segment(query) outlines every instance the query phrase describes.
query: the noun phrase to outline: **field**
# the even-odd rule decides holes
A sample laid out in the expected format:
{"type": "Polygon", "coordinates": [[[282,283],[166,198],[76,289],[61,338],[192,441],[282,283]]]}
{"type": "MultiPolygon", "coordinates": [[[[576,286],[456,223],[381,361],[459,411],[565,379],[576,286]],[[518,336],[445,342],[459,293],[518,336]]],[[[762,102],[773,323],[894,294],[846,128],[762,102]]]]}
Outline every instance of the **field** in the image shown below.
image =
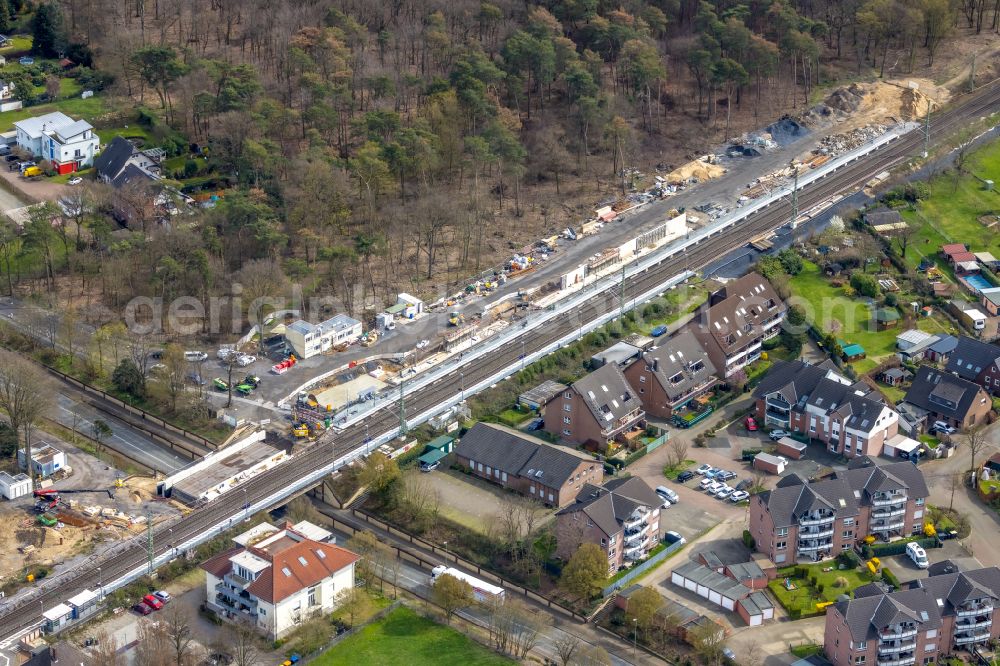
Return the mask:
{"type": "Polygon", "coordinates": [[[850,569],[838,570],[836,560],[809,565],[803,565],[807,570],[807,574],[816,578],[815,586],[809,579],[796,576],[794,572],[799,567],[791,567],[779,570],[777,578],[769,583],[768,588],[787,611],[797,610],[804,616],[811,614],[820,614],[816,607],[817,602],[834,601],[841,594],[851,594],[854,589],[874,580],[869,573],[860,569],[850,569]],[[836,588],[833,583],[839,578],[846,579],[847,584],[836,588]],[[796,587],[792,590],[786,589],[785,584],[786,578],[796,587]],[[833,571],[822,570],[833,566],[833,571]]]}
{"type": "Polygon", "coordinates": [[[1000,211],[1000,192],[986,190],[979,178],[1000,181],[1000,142],[994,141],[975,151],[971,158],[971,174],[960,177],[956,191],[954,175],[948,174],[939,175],[926,182],[932,195],[920,202],[914,211],[902,211],[903,218],[915,230],[909,244],[906,259],[906,264],[916,267],[925,255],[938,260],[943,271],[947,268],[938,253],[940,246],[947,243],[963,242],[969,245],[972,252],[987,251],[1000,257],[1000,234],[996,233],[997,227],[989,233],[978,220],[979,216],[1000,211]]]}
{"type": "MultiPolygon", "coordinates": [[[[870,324],[871,311],[866,302],[860,298],[848,298],[841,288],[833,286],[815,263],[805,261],[802,272],[790,279],[790,286],[797,300],[806,310],[807,318],[819,329],[825,333],[831,333],[849,343],[861,344],[868,357],[851,363],[859,373],[867,372],[878,365],[879,360],[893,353],[895,349],[895,338],[904,329],[900,326],[877,332],[870,324]]],[[[933,316],[919,318],[917,325],[918,329],[933,333],[954,332],[952,327],[933,316]]],[[[901,297],[901,302],[905,302],[907,298],[901,297]]]]}
{"type": "Polygon", "coordinates": [[[515,663],[492,652],[454,630],[431,621],[404,607],[399,607],[312,661],[316,666],[386,664],[405,664],[409,666],[489,666],[515,663]]]}

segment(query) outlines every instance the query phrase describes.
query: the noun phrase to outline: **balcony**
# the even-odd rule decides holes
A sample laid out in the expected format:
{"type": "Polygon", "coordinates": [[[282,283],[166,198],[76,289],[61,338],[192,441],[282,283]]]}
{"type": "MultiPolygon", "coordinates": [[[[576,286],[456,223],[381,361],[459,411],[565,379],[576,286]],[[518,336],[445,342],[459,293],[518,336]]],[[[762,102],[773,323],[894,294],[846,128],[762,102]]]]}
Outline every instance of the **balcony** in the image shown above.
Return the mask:
{"type": "Polygon", "coordinates": [[[893,640],[901,640],[913,637],[915,637],[918,633],[915,627],[901,627],[897,629],[891,629],[880,632],[879,633],[880,640],[886,641],[893,640]]]}
{"type": "Polygon", "coordinates": [[[957,622],[954,626],[954,631],[957,633],[969,632],[978,629],[991,627],[993,621],[991,617],[987,617],[986,619],[974,620],[967,622],[957,622]]]}
{"type": "Polygon", "coordinates": [[[990,631],[982,631],[978,633],[960,635],[956,635],[954,641],[956,645],[963,645],[988,641],[990,638],[990,631]]]}
{"type": "Polygon", "coordinates": [[[880,508],[872,511],[871,516],[872,519],[882,519],[905,515],[906,511],[905,504],[899,507],[891,506],[887,508],[880,508]]]}
{"type": "Polygon", "coordinates": [[[224,575],[223,580],[236,590],[241,591],[247,588],[253,581],[248,580],[234,573],[231,572],[224,575]]]}
{"type": "Polygon", "coordinates": [[[798,525],[801,527],[805,527],[821,525],[829,523],[835,520],[835,514],[831,513],[829,515],[823,516],[804,516],[798,519],[798,525]]]}
{"type": "Polygon", "coordinates": [[[959,607],[956,611],[956,615],[959,617],[968,617],[982,614],[993,613],[994,608],[991,602],[987,603],[979,603],[964,607],[959,607]]]}
{"type": "Polygon", "coordinates": [[[894,654],[911,651],[916,649],[916,641],[914,640],[894,644],[880,644],[878,647],[878,654],[894,654]]]}
{"type": "Polygon", "coordinates": [[[602,436],[610,440],[627,431],[635,426],[644,418],[645,414],[641,408],[637,408],[628,414],[619,419],[613,424],[605,428],[601,432],[602,436]]]}
{"type": "Polygon", "coordinates": [[[875,496],[872,501],[872,506],[885,506],[903,502],[907,499],[905,495],[890,495],[875,496]]]}
{"type": "Polygon", "coordinates": [[[813,531],[800,530],[799,535],[799,539],[812,540],[819,539],[832,536],[834,532],[832,526],[828,528],[823,528],[813,531]]]}
{"type": "Polygon", "coordinates": [[[252,607],[247,604],[232,599],[222,594],[217,594],[213,602],[217,606],[225,610],[251,617],[255,617],[256,613],[252,607]]]}
{"type": "Polygon", "coordinates": [[[901,658],[882,660],[877,660],[877,666],[909,666],[915,663],[915,656],[910,656],[901,658]]]}
{"type": "Polygon", "coordinates": [[[629,520],[624,523],[623,526],[626,532],[633,531],[643,530],[648,524],[646,520],[648,516],[648,512],[647,512],[635,518],[629,520]]]}
{"type": "Polygon", "coordinates": [[[644,532],[637,532],[633,534],[625,537],[625,543],[631,546],[639,547],[642,548],[649,544],[649,536],[644,532]]]}
{"type": "Polygon", "coordinates": [[[631,560],[641,559],[646,553],[645,543],[624,549],[624,555],[626,559],[631,560]]]}
{"type": "Polygon", "coordinates": [[[900,521],[874,523],[870,525],[870,532],[884,532],[894,530],[901,530],[904,526],[904,521],[900,520],[900,521]]]}
{"type": "Polygon", "coordinates": [[[797,546],[797,551],[808,552],[832,548],[832,541],[818,542],[807,542],[809,543],[800,542],[797,546]]]}

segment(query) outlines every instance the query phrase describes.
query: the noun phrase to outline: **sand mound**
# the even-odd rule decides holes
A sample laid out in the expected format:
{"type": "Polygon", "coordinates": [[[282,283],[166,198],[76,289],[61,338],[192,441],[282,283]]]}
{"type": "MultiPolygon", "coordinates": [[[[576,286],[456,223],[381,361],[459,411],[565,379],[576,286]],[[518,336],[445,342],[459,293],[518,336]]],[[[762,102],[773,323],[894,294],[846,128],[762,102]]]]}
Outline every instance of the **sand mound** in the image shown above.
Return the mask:
{"type": "Polygon", "coordinates": [[[709,163],[699,159],[688,163],[669,173],[665,178],[667,182],[672,184],[685,183],[692,179],[697,179],[699,182],[719,177],[727,171],[723,167],[709,163]]]}

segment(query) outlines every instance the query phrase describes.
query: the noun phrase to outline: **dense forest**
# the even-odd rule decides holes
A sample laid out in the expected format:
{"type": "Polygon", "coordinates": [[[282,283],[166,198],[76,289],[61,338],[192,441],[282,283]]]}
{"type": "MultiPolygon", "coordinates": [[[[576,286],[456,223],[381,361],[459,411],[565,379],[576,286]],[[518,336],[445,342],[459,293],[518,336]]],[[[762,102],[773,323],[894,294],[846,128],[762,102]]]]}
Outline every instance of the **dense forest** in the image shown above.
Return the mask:
{"type": "Polygon", "coordinates": [[[256,284],[258,293],[280,293],[293,280],[310,293],[332,293],[358,313],[393,295],[398,288],[430,294],[492,264],[512,249],[585,216],[596,202],[619,191],[622,169],[679,164],[708,145],[814,102],[816,88],[850,76],[904,75],[930,65],[952,34],[988,33],[1000,29],[1000,0],[786,0],[737,2],[696,0],[548,0],[543,2],[502,0],[69,0],[37,6],[0,0],[0,28],[34,31],[34,49],[74,55],[115,101],[115,109],[144,125],[168,154],[189,156],[174,178],[207,172],[206,185],[225,192],[218,205],[164,231],[140,202],[146,191],[113,193],[96,184],[78,190],[85,201],[72,223],[55,232],[30,223],[27,235],[0,241],[9,289],[13,287],[10,256],[31,252],[44,265],[45,287],[95,296],[115,311],[133,296],[225,295],[233,280],[256,284]],[[130,197],[136,200],[125,223],[143,233],[122,239],[106,212],[130,197]],[[51,262],[59,234],[67,257],[62,269],[51,262]]]}

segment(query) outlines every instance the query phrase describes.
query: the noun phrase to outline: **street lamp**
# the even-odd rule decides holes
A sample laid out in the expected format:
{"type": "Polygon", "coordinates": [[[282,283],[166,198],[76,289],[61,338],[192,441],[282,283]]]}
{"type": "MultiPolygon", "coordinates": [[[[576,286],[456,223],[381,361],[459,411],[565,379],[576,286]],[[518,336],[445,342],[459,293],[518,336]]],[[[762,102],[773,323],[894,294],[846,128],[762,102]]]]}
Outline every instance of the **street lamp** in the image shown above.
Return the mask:
{"type": "Polygon", "coordinates": [[[465,398],[464,397],[465,386],[464,385],[464,373],[460,371],[461,393],[461,399],[464,403],[465,398]]]}
{"type": "Polygon", "coordinates": [[[632,618],[633,626],[633,658],[636,658],[637,646],[637,618],[632,618]]]}
{"type": "Polygon", "coordinates": [[[247,498],[247,490],[244,486],[243,490],[244,500],[245,520],[248,520],[249,516],[249,504],[247,498]]]}

